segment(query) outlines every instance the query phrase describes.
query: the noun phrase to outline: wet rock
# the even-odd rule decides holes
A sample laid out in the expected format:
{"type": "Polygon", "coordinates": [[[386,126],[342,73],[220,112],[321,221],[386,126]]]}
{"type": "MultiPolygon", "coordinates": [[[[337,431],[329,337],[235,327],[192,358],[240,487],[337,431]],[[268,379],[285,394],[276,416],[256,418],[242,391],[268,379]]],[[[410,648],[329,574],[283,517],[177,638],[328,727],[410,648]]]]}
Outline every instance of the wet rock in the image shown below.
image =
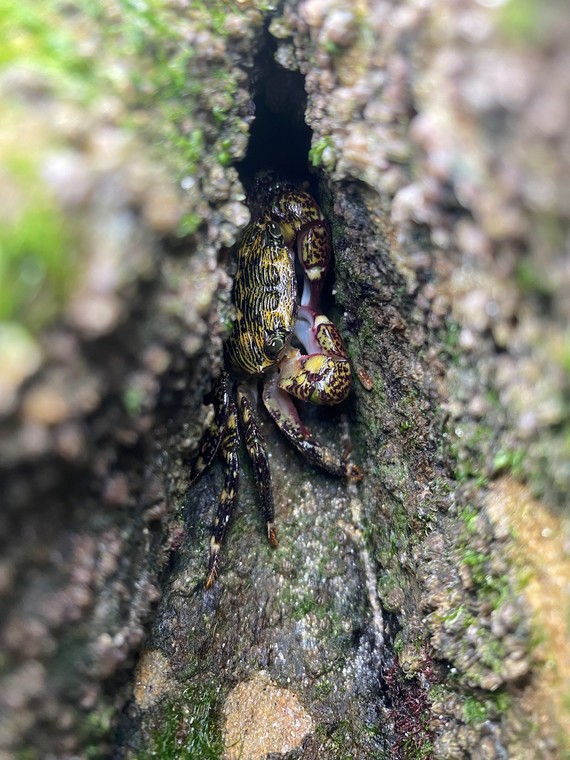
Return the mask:
{"type": "MultiPolygon", "coordinates": [[[[221,17],[205,4],[168,3],[158,20],[152,10],[106,5],[109,29],[94,27],[100,16],[65,15],[83,66],[103,64],[106,94],[78,99],[47,71],[3,70],[0,87],[20,108],[8,145],[24,144],[41,168],[36,184],[71,225],[65,260],[76,279],[49,307],[28,347],[1,368],[2,466],[10,470],[2,529],[9,551],[0,574],[10,614],[1,616],[11,658],[21,654],[32,664],[30,694],[9,679],[22,665],[9,660],[0,693],[13,695],[8,725],[0,731],[6,752],[19,752],[24,735],[55,756],[80,756],[82,710],[89,711],[89,725],[106,728],[89,741],[108,755],[109,715],[124,717],[125,752],[152,751],[172,740],[174,753],[201,735],[222,752],[219,717],[241,685],[254,691],[262,672],[283,721],[288,707],[307,728],[294,752],[320,757],[359,756],[518,757],[560,754],[541,709],[564,684],[536,680],[526,604],[538,605],[548,622],[544,662],[556,664],[566,645],[548,598],[563,601],[534,558],[563,579],[567,568],[555,536],[566,533],[533,501],[539,524],[523,532],[524,562],[534,569],[526,598],[518,592],[510,503],[529,504],[527,492],[485,486],[501,472],[528,478],[550,504],[565,504],[570,474],[567,463],[567,381],[568,268],[563,257],[567,230],[567,111],[558,90],[567,91],[564,25],[542,12],[532,30],[545,45],[511,37],[519,27],[509,9],[418,3],[347,4],[336,0],[308,0],[270,9],[262,2],[239,3],[221,17]],[[268,429],[282,546],[273,553],[264,543],[251,485],[245,476],[220,584],[208,595],[202,589],[209,530],[221,486],[217,469],[187,495],[188,461],[205,415],[200,403],[220,365],[222,337],[231,319],[231,282],[218,265],[249,219],[238,172],[227,164],[245,157],[253,115],[249,98],[263,99],[254,59],[265,22],[278,42],[277,59],[286,69],[304,74],[316,185],[333,231],[335,254],[334,306],[359,380],[345,409],[309,412],[311,428],[340,447],[350,420],[355,458],[366,472],[361,485],[346,486],[308,468],[268,429]],[[161,604],[148,631],[152,646],[141,660],[133,709],[124,709],[128,673],[155,604],[161,604]],[[447,698],[427,698],[438,686],[448,690],[447,698]],[[533,712],[540,717],[537,731],[528,731],[533,712]],[[157,578],[165,579],[162,604],[157,578]]],[[[2,184],[2,221],[15,220],[33,195],[9,174],[2,184]]]]}

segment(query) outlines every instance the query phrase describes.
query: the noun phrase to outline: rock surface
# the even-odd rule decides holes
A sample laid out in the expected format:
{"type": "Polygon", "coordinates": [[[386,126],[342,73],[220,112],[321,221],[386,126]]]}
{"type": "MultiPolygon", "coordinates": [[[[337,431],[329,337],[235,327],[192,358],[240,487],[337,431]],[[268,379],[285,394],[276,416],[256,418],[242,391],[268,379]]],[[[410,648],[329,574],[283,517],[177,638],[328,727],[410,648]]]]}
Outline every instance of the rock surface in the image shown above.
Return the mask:
{"type": "Polygon", "coordinates": [[[0,295],[0,473],[2,498],[0,580],[0,756],[88,758],[255,758],[559,758],[569,751],[567,628],[570,357],[569,180],[568,18],[562,3],[380,2],[329,0],[222,3],[46,3],[39,25],[33,11],[13,9],[6,17],[6,51],[0,68],[1,275],[12,285],[0,295]],[[201,402],[220,366],[222,340],[231,320],[231,249],[250,217],[244,194],[256,170],[270,168],[310,182],[332,226],[336,269],[325,306],[345,336],[355,376],[351,398],[338,408],[302,411],[310,428],[333,448],[349,450],[366,475],[359,484],[345,484],[316,471],[290,449],[260,409],[275,491],[280,547],[272,551],[266,542],[249,464],[243,464],[238,508],[226,543],[220,579],[210,592],[203,588],[209,533],[223,478],[218,463],[189,491],[188,466],[208,412],[201,402]]]}

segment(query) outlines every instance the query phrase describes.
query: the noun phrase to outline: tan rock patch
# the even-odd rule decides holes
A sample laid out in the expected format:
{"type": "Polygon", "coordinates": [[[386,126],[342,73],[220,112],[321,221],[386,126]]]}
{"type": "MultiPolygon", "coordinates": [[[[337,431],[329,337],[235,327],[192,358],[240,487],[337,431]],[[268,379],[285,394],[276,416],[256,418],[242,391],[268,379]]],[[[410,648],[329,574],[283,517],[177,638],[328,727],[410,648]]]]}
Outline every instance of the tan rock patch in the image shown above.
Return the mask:
{"type": "Polygon", "coordinates": [[[261,672],[250,680],[238,684],[228,696],[224,706],[224,740],[226,748],[225,760],[263,760],[268,753],[286,753],[298,747],[306,736],[313,730],[313,720],[301,704],[294,693],[276,686],[265,672],[261,672]]]}
{"type": "Polygon", "coordinates": [[[135,678],[134,698],[140,708],[145,709],[151,706],[164,694],[169,691],[172,685],[172,677],[170,665],[167,658],[158,650],[147,650],[142,655],[139,661],[135,678]]]}
{"type": "Polygon", "coordinates": [[[532,610],[538,637],[534,655],[542,666],[535,671],[534,688],[527,693],[525,701],[532,702],[530,707],[538,722],[548,731],[548,725],[553,719],[570,737],[570,638],[568,634],[568,622],[570,618],[570,557],[567,549],[570,544],[570,522],[555,514],[544,505],[533,498],[529,489],[509,478],[504,478],[494,484],[488,498],[488,512],[499,534],[513,536],[509,546],[511,560],[524,577],[523,595],[532,610]]]}

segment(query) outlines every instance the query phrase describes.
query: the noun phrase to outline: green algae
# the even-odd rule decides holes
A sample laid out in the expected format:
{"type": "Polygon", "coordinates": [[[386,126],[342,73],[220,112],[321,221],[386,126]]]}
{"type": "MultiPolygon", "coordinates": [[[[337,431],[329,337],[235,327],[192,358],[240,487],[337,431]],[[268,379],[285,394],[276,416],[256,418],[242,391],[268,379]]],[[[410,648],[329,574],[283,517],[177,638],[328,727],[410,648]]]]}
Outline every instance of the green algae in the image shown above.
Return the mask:
{"type": "Polygon", "coordinates": [[[58,313],[74,283],[77,262],[71,226],[43,183],[41,178],[36,156],[26,155],[27,146],[18,144],[14,137],[15,143],[0,152],[0,171],[11,190],[13,197],[17,196],[19,201],[8,218],[3,218],[0,227],[0,282],[10,285],[0,288],[0,321],[11,321],[18,322],[35,332],[58,313]]]}
{"type": "Polygon", "coordinates": [[[66,94],[73,93],[74,97],[83,100],[91,98],[94,93],[94,70],[90,56],[81,52],[80,39],[67,21],[72,15],[73,4],[65,6],[57,0],[45,0],[40,4],[29,4],[0,0],[0,34],[3,42],[0,51],[0,70],[14,64],[21,64],[42,73],[59,92],[66,94]]]}
{"type": "Polygon", "coordinates": [[[155,757],[164,760],[217,760],[223,755],[224,747],[218,718],[219,706],[218,692],[214,688],[193,686],[185,688],[180,701],[173,701],[166,706],[160,720],[160,724],[151,735],[149,748],[135,755],[138,760],[150,760],[155,757]]]}

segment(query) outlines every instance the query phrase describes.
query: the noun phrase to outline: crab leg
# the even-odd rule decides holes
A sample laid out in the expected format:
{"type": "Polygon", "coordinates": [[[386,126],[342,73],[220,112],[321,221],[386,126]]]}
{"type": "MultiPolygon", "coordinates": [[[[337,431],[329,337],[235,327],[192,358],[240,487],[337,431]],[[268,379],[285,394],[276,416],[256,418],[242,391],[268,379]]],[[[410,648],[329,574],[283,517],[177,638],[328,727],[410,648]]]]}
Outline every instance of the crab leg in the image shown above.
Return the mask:
{"type": "Polygon", "coordinates": [[[205,585],[206,589],[211,588],[218,576],[220,551],[224,536],[236,503],[239,483],[239,459],[238,455],[239,441],[238,420],[236,407],[231,395],[228,395],[227,419],[221,443],[221,451],[223,456],[225,476],[214,525],[214,529],[211,540],[208,573],[205,585]]]}
{"type": "Polygon", "coordinates": [[[191,465],[190,480],[190,487],[211,463],[216,455],[227,424],[227,410],[229,395],[229,379],[227,373],[223,372],[211,391],[210,398],[214,408],[214,418],[208,427],[204,430],[198,446],[198,454],[191,465]]]}
{"type": "Polygon", "coordinates": [[[260,499],[262,512],[266,522],[268,539],[272,547],[277,547],[278,543],[276,530],[274,526],[274,503],[271,482],[270,469],[264,439],[261,433],[250,402],[244,389],[241,385],[237,391],[239,415],[243,424],[245,443],[248,454],[252,462],[256,484],[260,499]]]}
{"type": "Polygon", "coordinates": [[[279,387],[278,378],[274,377],[265,384],[263,391],[263,401],[269,413],[277,425],[290,442],[307,458],[315,464],[330,473],[339,477],[346,477],[358,480],[361,476],[360,470],[356,466],[346,462],[334,452],[314,438],[308,429],[300,419],[296,408],[288,393],[279,387]]]}

